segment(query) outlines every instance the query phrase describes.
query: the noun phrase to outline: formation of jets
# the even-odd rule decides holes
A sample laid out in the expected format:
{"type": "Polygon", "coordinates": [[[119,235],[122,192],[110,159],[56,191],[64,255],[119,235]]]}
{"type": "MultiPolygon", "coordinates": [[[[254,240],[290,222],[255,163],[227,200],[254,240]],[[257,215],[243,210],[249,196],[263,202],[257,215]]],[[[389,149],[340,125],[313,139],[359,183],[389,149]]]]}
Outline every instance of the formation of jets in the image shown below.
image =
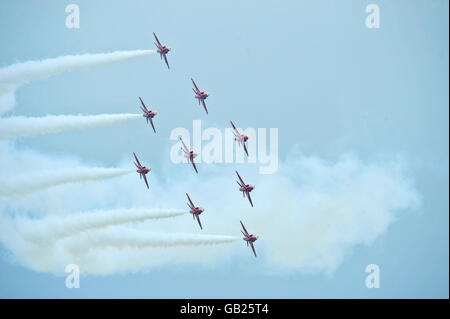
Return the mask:
{"type": "MultiPolygon", "coordinates": [[[[236,181],[239,186],[239,191],[242,192],[244,198],[247,197],[253,208],[253,204],[250,193],[255,187],[254,185],[246,184],[236,170],[238,180],[236,181]]],[[[182,145],[181,149],[188,163],[191,163],[196,173],[199,174],[194,159],[199,155],[188,148],[180,136],[179,139],[182,145]]],[[[188,201],[189,213],[192,214],[194,221],[196,218],[201,230],[203,229],[200,219],[200,215],[204,212],[204,208],[195,206],[187,192],[186,194],[188,201]]],[[[246,144],[249,138],[247,135],[242,135],[231,120],[230,122],[233,129],[234,139],[238,145],[243,147],[246,154],[248,156],[248,150],[246,144]]],[[[209,93],[200,90],[193,79],[191,78],[192,83],[194,86],[193,90],[199,105],[202,104],[207,115],[208,111],[205,100],[209,97],[209,93]]],[[[153,121],[153,119],[158,113],[147,108],[140,96],[139,99],[141,104],[140,108],[142,111],[147,123],[150,123],[155,134],[156,130],[153,121]]],[[[151,168],[142,165],[134,152],[133,153],[136,162],[134,163],[137,168],[136,172],[138,173],[141,179],[143,178],[148,190],[149,186],[146,176],[151,170],[151,168]]],[[[240,221],[242,227],[241,231],[244,236],[243,240],[246,242],[247,246],[250,246],[255,256],[257,256],[255,250],[254,243],[258,238],[258,236],[248,233],[242,221],[240,221]]],[[[170,69],[166,54],[172,49],[161,44],[155,33],[153,33],[156,41],[155,44],[161,59],[163,58],[169,70],[170,69]]]]}

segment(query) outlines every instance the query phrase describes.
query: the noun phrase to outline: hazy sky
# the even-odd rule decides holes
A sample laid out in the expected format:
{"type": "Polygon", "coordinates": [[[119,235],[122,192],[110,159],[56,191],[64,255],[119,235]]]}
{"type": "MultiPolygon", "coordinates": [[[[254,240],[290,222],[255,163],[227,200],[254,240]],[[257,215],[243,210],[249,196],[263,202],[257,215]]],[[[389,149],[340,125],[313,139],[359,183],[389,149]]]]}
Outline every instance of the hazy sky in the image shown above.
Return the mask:
{"type": "MultiPolygon", "coordinates": [[[[255,245],[260,255],[255,259],[244,243],[204,248],[205,258],[193,248],[180,253],[181,247],[149,252],[158,262],[147,267],[102,275],[81,275],[81,289],[66,289],[64,276],[34,269],[3,245],[0,251],[0,297],[131,297],[342,298],[448,298],[449,274],[449,198],[448,1],[286,1],[282,3],[254,1],[153,1],[96,1],[17,1],[0,3],[0,68],[18,62],[75,54],[111,52],[118,50],[153,49],[153,30],[172,50],[168,56],[171,67],[169,71],[157,55],[64,74],[24,85],[16,91],[16,107],[3,116],[41,116],[52,114],[138,113],[138,95],[159,113],[155,120],[157,135],[141,120],[96,128],[15,140],[7,149],[36,158],[47,156],[42,162],[111,167],[132,164],[131,153],[135,151],[153,167],[149,193],[135,175],[105,183],[68,187],[0,204],[3,217],[21,214],[18,208],[39,217],[65,211],[75,214],[78,210],[115,208],[115,204],[184,209],[186,190],[206,209],[205,224],[211,226],[211,233],[240,236],[238,219],[249,220],[253,232],[267,234],[255,245]],[[227,128],[231,119],[243,127],[278,128],[280,170],[274,176],[260,177],[255,164],[238,165],[251,182],[259,182],[254,192],[255,207],[251,209],[233,186],[235,164],[199,166],[200,176],[192,176],[192,169],[170,163],[169,151],[174,142],[168,138],[173,128],[182,127],[192,130],[192,120],[201,119],[203,127],[227,128]],[[314,195],[338,215],[321,219],[334,225],[318,229],[323,243],[306,247],[308,260],[290,257],[304,254],[301,234],[313,217],[290,217],[285,211],[307,211],[314,195]],[[200,88],[212,93],[207,102],[210,113],[207,117],[193,98],[190,77],[195,79],[200,88]],[[71,2],[80,6],[80,29],[65,28],[65,6],[71,2]],[[367,264],[379,264],[381,288],[369,289],[364,285],[367,264]],[[380,29],[367,29],[365,7],[371,2],[380,6],[380,29]],[[282,230],[292,231],[298,228],[299,237],[291,238],[282,230]],[[141,192],[127,195],[125,186],[141,192]],[[335,250],[343,254],[323,258],[335,250]],[[228,192],[237,196],[228,204],[228,192]],[[286,229],[285,223],[297,221],[286,229]],[[225,184],[228,174],[232,183],[225,184]]],[[[175,217],[176,221],[148,222],[154,229],[200,233],[190,217],[175,217]]]]}

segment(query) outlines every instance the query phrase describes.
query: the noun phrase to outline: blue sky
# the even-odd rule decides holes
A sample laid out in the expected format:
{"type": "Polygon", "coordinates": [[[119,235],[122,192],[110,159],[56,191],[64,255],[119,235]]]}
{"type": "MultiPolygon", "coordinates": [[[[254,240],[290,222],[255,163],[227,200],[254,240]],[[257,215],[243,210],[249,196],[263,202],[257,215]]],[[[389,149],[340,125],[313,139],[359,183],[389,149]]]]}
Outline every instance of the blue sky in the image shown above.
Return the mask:
{"type": "MultiPolygon", "coordinates": [[[[158,134],[151,135],[148,127],[137,121],[99,128],[16,140],[15,148],[31,148],[55,158],[71,156],[85,163],[110,167],[127,161],[130,151],[137,150],[152,163],[159,187],[180,183],[169,161],[170,133],[174,127],[191,128],[193,119],[202,119],[207,126],[225,128],[231,118],[248,127],[276,127],[279,131],[279,158],[288,168],[294,147],[307,156],[319,157],[328,163],[336,163],[343,154],[352,153],[363,163],[375,163],[401,159],[404,179],[413,186],[421,204],[395,215],[395,220],[368,245],[354,244],[332,273],[296,271],[271,272],[262,251],[262,259],[253,259],[242,243],[232,247],[244,252],[211,264],[174,262],[129,273],[81,276],[81,289],[67,289],[61,276],[32,270],[22,265],[6,247],[2,247],[0,263],[0,297],[132,297],[169,298],[229,297],[244,298],[448,298],[448,223],[449,159],[448,142],[448,1],[376,1],[380,8],[381,29],[367,29],[365,23],[367,1],[285,1],[280,4],[256,1],[214,3],[207,1],[184,2],[116,1],[76,1],[80,8],[80,30],[65,28],[65,1],[17,1],[0,3],[0,37],[3,43],[0,55],[0,68],[19,61],[35,60],[72,54],[153,48],[152,31],[173,49],[169,56],[171,67],[169,72],[156,55],[101,67],[67,73],[26,85],[16,92],[17,105],[8,115],[42,116],[49,114],[137,113],[137,96],[141,96],[159,112],[157,119],[158,134]],[[207,102],[210,113],[207,119],[193,100],[190,77],[212,94],[207,102]],[[364,284],[366,264],[377,263],[381,270],[381,289],[367,289],[364,284]]],[[[215,168],[205,169],[206,173],[202,180],[206,185],[214,180],[215,168]]],[[[256,169],[249,164],[243,166],[251,177],[256,174],[256,169]]],[[[99,198],[99,204],[109,205],[99,198]]]]}

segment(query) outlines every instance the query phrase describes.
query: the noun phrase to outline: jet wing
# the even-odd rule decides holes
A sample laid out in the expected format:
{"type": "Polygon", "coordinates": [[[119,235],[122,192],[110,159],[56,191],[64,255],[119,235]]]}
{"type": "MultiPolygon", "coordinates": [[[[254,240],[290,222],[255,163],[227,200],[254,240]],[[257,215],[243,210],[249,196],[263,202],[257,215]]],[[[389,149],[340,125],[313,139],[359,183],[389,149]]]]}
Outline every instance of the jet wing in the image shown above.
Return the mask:
{"type": "Polygon", "coordinates": [[[152,127],[154,131],[155,134],[156,132],[154,125],[154,124],[151,118],[149,119],[152,127]]]}
{"type": "Polygon", "coordinates": [[[244,141],[242,144],[243,144],[244,150],[248,157],[248,151],[244,141]]]}
{"type": "Polygon", "coordinates": [[[242,179],[237,171],[236,172],[236,173],[239,179],[244,186],[245,184],[245,183],[242,179]]]}
{"type": "Polygon", "coordinates": [[[237,137],[241,135],[240,134],[236,127],[232,121],[230,121],[231,124],[233,128],[233,131],[237,137]]]}
{"type": "Polygon", "coordinates": [[[202,103],[205,110],[208,115],[208,112],[205,101],[203,100],[202,99],[202,103]]]}
{"type": "Polygon", "coordinates": [[[141,108],[142,111],[147,112],[148,110],[145,105],[142,99],[141,98],[140,96],[139,98],[143,108],[141,108]]]}
{"type": "Polygon", "coordinates": [[[191,80],[197,92],[195,93],[199,93],[200,91],[196,85],[196,84],[192,78],[191,79],[191,80]]]}
{"type": "Polygon", "coordinates": [[[143,177],[147,187],[149,190],[149,187],[146,177],[145,173],[143,176],[143,177]]]}
{"type": "Polygon", "coordinates": [[[164,55],[164,59],[166,64],[169,70],[170,68],[166,55],[164,53],[163,57],[164,55]]]}
{"type": "Polygon", "coordinates": [[[236,130],[236,128],[233,122],[231,120],[230,122],[234,130],[236,130]]]}
{"type": "Polygon", "coordinates": [[[162,47],[162,45],[159,40],[155,33],[153,31],[153,34],[159,46],[162,47]]]}
{"type": "Polygon", "coordinates": [[[252,198],[251,200],[250,192],[247,191],[246,193],[250,203],[253,208],[252,198]]]}
{"type": "Polygon", "coordinates": [[[190,205],[190,206],[193,210],[195,206],[191,200],[188,194],[186,192],[186,195],[189,201],[190,205]]]}
{"type": "Polygon", "coordinates": [[[255,257],[257,257],[253,242],[250,242],[251,247],[254,253],[255,257]]]}
{"type": "Polygon", "coordinates": [[[135,153],[133,151],[133,154],[135,158],[138,165],[139,165],[138,168],[142,167],[142,166],[139,161],[135,153]]]}
{"type": "Polygon", "coordinates": [[[231,124],[233,128],[233,134],[237,137],[235,138],[240,138],[241,136],[241,135],[232,121],[230,121],[231,124]]]}
{"type": "Polygon", "coordinates": [[[189,150],[185,144],[181,137],[179,137],[180,141],[182,142],[183,148],[186,153],[189,153],[189,150]]]}
{"type": "Polygon", "coordinates": [[[194,160],[192,158],[191,162],[197,174],[198,174],[198,171],[195,164],[194,160]]]}
{"type": "Polygon", "coordinates": [[[196,216],[197,220],[201,229],[202,229],[202,227],[199,216],[197,214],[196,216]]]}
{"type": "Polygon", "coordinates": [[[246,236],[250,235],[249,234],[246,229],[241,220],[240,222],[242,227],[244,231],[246,236]]]}

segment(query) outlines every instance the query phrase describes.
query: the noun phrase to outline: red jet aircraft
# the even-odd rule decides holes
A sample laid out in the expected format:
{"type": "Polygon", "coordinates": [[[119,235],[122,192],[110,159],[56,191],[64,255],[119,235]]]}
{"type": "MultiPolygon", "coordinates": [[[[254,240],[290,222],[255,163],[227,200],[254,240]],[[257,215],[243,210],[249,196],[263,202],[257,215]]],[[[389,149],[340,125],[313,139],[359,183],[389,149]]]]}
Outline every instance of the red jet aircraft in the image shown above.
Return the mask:
{"type": "Polygon", "coordinates": [[[246,135],[240,134],[239,132],[232,121],[230,121],[231,124],[233,128],[233,133],[235,136],[235,141],[237,141],[239,146],[243,145],[245,153],[246,153],[248,157],[248,154],[247,148],[245,142],[249,141],[248,140],[248,136],[246,135]]]}
{"type": "Polygon", "coordinates": [[[195,90],[193,87],[193,90],[195,94],[195,98],[198,99],[198,102],[200,105],[200,101],[201,102],[207,114],[208,114],[208,111],[206,105],[205,100],[209,95],[209,93],[205,92],[199,90],[196,84],[192,78],[191,79],[191,80],[195,88],[195,90]]]}
{"type": "Polygon", "coordinates": [[[139,173],[140,177],[140,178],[144,178],[144,180],[146,184],[147,188],[149,188],[149,186],[146,178],[146,174],[150,172],[151,168],[147,168],[147,167],[141,165],[135,153],[133,151],[133,154],[135,158],[137,163],[135,163],[135,164],[137,168],[137,173],[139,173]]]}
{"type": "Polygon", "coordinates": [[[236,173],[240,181],[237,181],[238,185],[240,186],[239,190],[243,193],[243,197],[247,196],[252,207],[253,207],[253,204],[251,198],[250,193],[255,187],[255,186],[247,184],[243,181],[238,172],[236,170],[236,173]]]}
{"type": "Polygon", "coordinates": [[[204,212],[204,209],[199,207],[196,207],[191,200],[188,194],[186,192],[186,195],[188,199],[189,202],[186,204],[188,205],[190,209],[190,213],[193,214],[193,219],[195,219],[196,218],[198,222],[201,229],[202,229],[202,226],[199,217],[200,214],[204,212]]]}
{"type": "Polygon", "coordinates": [[[144,117],[146,118],[147,123],[150,121],[152,127],[155,133],[157,133],[156,132],[152,118],[156,116],[157,112],[155,111],[148,110],[141,98],[140,96],[139,98],[142,105],[141,109],[143,112],[144,113],[143,116],[144,117]]]}
{"type": "Polygon", "coordinates": [[[183,141],[181,137],[179,137],[179,138],[182,143],[183,147],[181,148],[183,151],[188,163],[191,162],[196,172],[197,173],[198,173],[194,160],[195,157],[199,155],[198,154],[192,151],[189,151],[189,150],[183,141]]]}
{"type": "Polygon", "coordinates": [[[243,231],[241,230],[244,236],[243,240],[246,241],[248,247],[249,243],[254,253],[255,257],[257,256],[256,253],[254,246],[254,243],[258,238],[259,237],[252,234],[249,234],[246,229],[241,220],[240,222],[242,226],[243,230],[243,231]]]}
{"type": "Polygon", "coordinates": [[[160,58],[164,57],[165,62],[168,68],[170,69],[166,55],[171,49],[170,47],[163,46],[160,42],[155,33],[153,31],[153,34],[157,42],[158,43],[154,43],[157,47],[157,53],[161,54],[160,55],[160,58]]]}

